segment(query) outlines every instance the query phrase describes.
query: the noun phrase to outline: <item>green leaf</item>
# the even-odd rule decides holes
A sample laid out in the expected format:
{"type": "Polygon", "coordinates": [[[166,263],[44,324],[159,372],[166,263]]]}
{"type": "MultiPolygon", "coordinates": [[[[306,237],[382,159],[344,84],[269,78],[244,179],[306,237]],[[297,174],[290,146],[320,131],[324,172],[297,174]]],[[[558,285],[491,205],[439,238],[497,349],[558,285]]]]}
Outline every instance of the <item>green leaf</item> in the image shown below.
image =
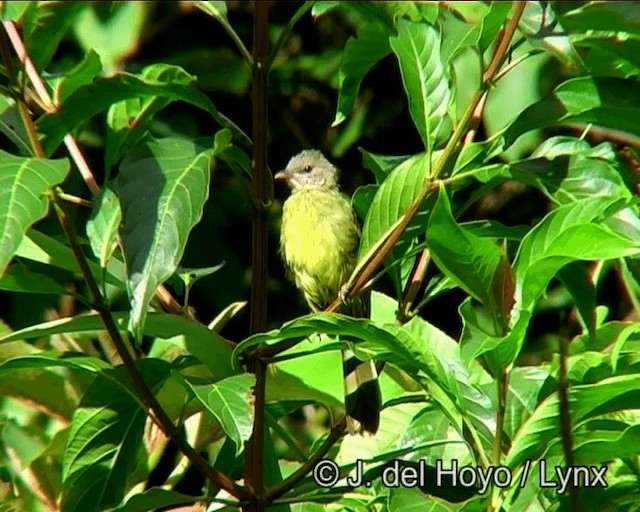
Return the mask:
{"type": "MultiPolygon", "coordinates": [[[[113,380],[119,381],[133,389],[133,385],[123,367],[107,371],[113,374],[114,379],[97,378],[87,391],[73,417],[62,465],[63,491],[61,506],[62,510],[98,510],[119,504],[124,496],[127,477],[133,471],[143,445],[143,435],[148,411],[127,394],[122,392],[122,385],[114,385],[113,380]]],[[[169,375],[170,365],[162,360],[148,359],[138,362],[139,369],[151,391],[156,392],[169,375]]]]}
{"type": "Polygon", "coordinates": [[[107,264],[117,245],[117,237],[122,215],[118,198],[112,189],[107,186],[102,189],[99,197],[95,200],[91,216],[87,223],[86,229],[93,253],[99,261],[102,268],[106,268],[107,264]]]}
{"type": "Polygon", "coordinates": [[[518,26],[520,30],[529,40],[533,47],[540,47],[551,53],[574,74],[583,69],[583,63],[577,51],[573,46],[570,38],[555,17],[553,10],[549,4],[543,4],[536,2],[526,3],[518,26]]]}
{"type": "Polygon", "coordinates": [[[405,20],[398,20],[398,35],[390,38],[390,44],[399,61],[404,86],[409,102],[409,109],[414,123],[421,137],[426,151],[430,155],[440,143],[450,135],[452,126],[448,111],[451,94],[447,77],[440,56],[440,35],[435,28],[425,23],[412,23],[405,20]]]}
{"type": "Polygon", "coordinates": [[[29,6],[29,2],[3,2],[0,6],[0,18],[4,21],[16,21],[20,19],[26,10],[29,6]]]}
{"type": "Polygon", "coordinates": [[[462,288],[485,305],[500,324],[506,326],[509,313],[513,304],[513,279],[507,262],[494,242],[477,236],[459,226],[453,216],[445,188],[441,186],[437,199],[430,217],[427,229],[427,241],[431,254],[439,268],[462,288]]]}
{"type": "MultiPolygon", "coordinates": [[[[186,317],[162,313],[150,313],[147,318],[143,333],[148,336],[164,339],[169,339],[174,343],[183,347],[192,354],[209,369],[213,376],[223,378],[238,373],[231,367],[232,344],[203,325],[186,317]],[[176,339],[182,336],[183,340],[176,339]]],[[[0,344],[8,343],[17,340],[30,340],[58,334],[71,334],[87,332],[105,332],[104,326],[98,314],[87,314],[34,325],[5,335],[0,338],[0,344]]],[[[120,332],[126,332],[129,319],[128,313],[111,313],[120,332]]]]}
{"type": "Polygon", "coordinates": [[[596,288],[592,278],[588,264],[583,261],[575,261],[570,263],[560,270],[558,274],[559,279],[571,294],[575,301],[576,306],[589,333],[595,333],[597,320],[596,313],[596,288]]]}
{"type": "Polygon", "coordinates": [[[369,152],[362,148],[358,148],[362,156],[362,163],[363,167],[370,170],[374,174],[377,184],[381,184],[393,170],[406,160],[410,158],[410,155],[403,156],[389,155],[382,155],[369,152]]]}
{"type": "Polygon", "coordinates": [[[405,370],[424,387],[428,390],[431,399],[439,405],[457,430],[462,434],[462,422],[468,428],[477,448],[489,451],[492,443],[491,425],[493,421],[492,406],[490,400],[480,389],[469,383],[470,379],[469,371],[463,366],[458,344],[439,329],[418,317],[414,318],[402,327],[391,325],[384,326],[384,330],[393,336],[377,336],[355,346],[356,353],[362,356],[369,355],[389,362],[405,370]],[[425,375],[426,379],[414,376],[418,371],[425,375]]]}
{"type": "MultiPolygon", "coordinates": [[[[637,404],[638,398],[637,394],[640,386],[640,375],[633,374],[609,378],[594,384],[570,387],[569,392],[570,415],[572,423],[576,425],[588,418],[601,414],[610,413],[629,408],[631,404],[637,404]],[[627,400],[620,402],[619,397],[627,392],[627,400]]],[[[559,415],[560,407],[558,395],[555,393],[540,404],[533,414],[518,432],[513,441],[505,462],[512,469],[520,466],[525,460],[543,457],[552,442],[560,436],[560,422],[559,415]]]]}
{"type": "Polygon", "coordinates": [[[351,199],[352,206],[359,218],[365,220],[369,209],[379,188],[377,185],[365,185],[357,188],[351,199]]]}
{"type": "Polygon", "coordinates": [[[506,403],[505,416],[505,432],[510,438],[514,437],[516,433],[534,412],[539,402],[538,398],[541,392],[542,387],[549,376],[549,370],[537,367],[514,367],[510,374],[508,395],[506,403]]]}
{"type": "MultiPolygon", "coordinates": [[[[19,257],[71,271],[77,276],[82,277],[81,273],[71,249],[62,243],[31,228],[27,233],[16,253],[19,257]]],[[[106,282],[124,290],[125,271],[124,264],[118,258],[109,259],[106,275],[106,282]]],[[[89,268],[96,280],[101,281],[103,277],[103,269],[92,261],[88,261],[89,268]]]]}
{"type": "Polygon", "coordinates": [[[47,275],[30,270],[27,266],[20,262],[16,262],[8,267],[5,272],[0,278],[0,290],[27,293],[39,293],[61,295],[70,294],[70,291],[47,275]]]}
{"type": "Polygon", "coordinates": [[[558,17],[563,27],[569,32],[571,40],[574,46],[584,49],[583,58],[586,66],[594,75],[607,76],[615,76],[623,78],[640,75],[640,57],[638,36],[640,32],[637,27],[639,18],[637,8],[633,3],[625,2],[589,2],[558,17]]]}
{"type": "Polygon", "coordinates": [[[637,254],[640,250],[639,243],[621,236],[601,223],[620,208],[620,200],[616,198],[597,197],[578,201],[558,208],[549,214],[524,237],[513,265],[516,281],[516,302],[519,309],[530,310],[541,295],[552,277],[566,264],[576,260],[608,259],[637,254]]]}
{"type": "Polygon", "coordinates": [[[208,0],[204,1],[189,2],[202,11],[217,19],[227,19],[227,9],[226,2],[222,1],[217,1],[208,0]]]}
{"type": "MultiPolygon", "coordinates": [[[[422,153],[409,158],[394,169],[380,186],[368,210],[362,231],[358,257],[359,261],[363,260],[379,241],[407,210],[413,201],[418,195],[429,172],[429,159],[426,153],[422,153]]],[[[426,215],[418,215],[414,220],[411,226],[391,251],[390,256],[384,261],[387,266],[404,255],[409,247],[412,238],[419,232],[423,232],[427,221],[426,215]]],[[[390,275],[398,292],[401,288],[401,274],[398,265],[390,268],[390,275]]]]}
{"type": "Polygon", "coordinates": [[[163,139],[143,146],[124,160],[115,187],[122,210],[121,240],[127,267],[127,287],[132,307],[130,329],[139,341],[148,305],[157,287],[172,275],[176,269],[184,251],[189,233],[201,217],[204,204],[208,196],[212,150],[203,152],[191,142],[181,139],[163,139]]]}
{"type": "Polygon", "coordinates": [[[60,81],[55,85],[53,95],[54,103],[59,104],[63,103],[71,94],[81,87],[90,83],[97,76],[102,72],[102,65],[99,56],[91,49],[85,56],[82,61],[64,75],[60,81]]]}
{"type": "Polygon", "coordinates": [[[43,144],[46,154],[51,154],[67,135],[80,124],[95,115],[108,109],[111,105],[128,99],[155,96],[175,101],[184,101],[209,113],[217,123],[230,130],[236,139],[247,145],[251,145],[250,139],[235,124],[219,113],[209,98],[189,84],[173,83],[166,83],[152,79],[147,79],[124,72],[120,72],[111,77],[98,78],[91,83],[81,87],[71,94],[55,113],[46,114],[37,120],[36,124],[39,132],[45,135],[43,144]]]}
{"type": "Polygon", "coordinates": [[[172,490],[157,487],[153,487],[143,492],[134,494],[122,505],[113,510],[112,512],[148,512],[172,506],[193,504],[197,502],[208,501],[202,496],[193,496],[182,494],[172,490]]]}
{"type": "Polygon", "coordinates": [[[80,2],[31,2],[29,7],[23,18],[23,27],[22,31],[27,53],[33,62],[37,70],[42,71],[46,68],[54,55],[60,42],[79,14],[87,8],[87,4],[80,2]]]}
{"type": "MultiPolygon", "coordinates": [[[[107,114],[107,124],[108,128],[105,144],[105,169],[108,170],[124,156],[128,150],[140,142],[147,133],[147,129],[155,114],[177,99],[160,95],[148,95],[130,98],[111,105],[107,114]]],[[[193,84],[195,78],[179,67],[160,63],[149,66],[142,70],[140,78],[147,82],[170,85],[177,84],[187,87],[193,84]]]]}
{"type": "Polygon", "coordinates": [[[18,157],[0,150],[0,277],[4,272],[7,265],[20,246],[26,230],[35,222],[46,215],[48,204],[46,193],[52,187],[62,182],[66,176],[70,168],[68,160],[49,160],[18,157]]]}
{"type": "Polygon", "coordinates": [[[36,348],[22,342],[15,342],[10,344],[4,344],[1,351],[0,362],[0,393],[5,397],[12,397],[18,400],[36,404],[53,416],[69,420],[78,403],[78,381],[67,373],[54,367],[46,368],[40,364],[42,357],[46,358],[51,356],[41,356],[36,348]]]}
{"type": "Polygon", "coordinates": [[[637,122],[640,112],[640,92],[633,81],[615,78],[604,78],[587,76],[568,80],[558,86],[551,95],[525,109],[513,122],[504,133],[505,148],[511,146],[519,136],[531,130],[566,123],[591,123],[604,127],[627,132],[640,137],[640,127],[637,122]]]}
{"type": "Polygon", "coordinates": [[[118,68],[124,59],[133,52],[141,42],[146,19],[152,6],[143,2],[124,3],[111,4],[107,6],[93,3],[88,5],[75,22],[73,27],[75,35],[82,49],[86,51],[93,50],[100,56],[106,70],[110,72],[118,68]]]}
{"type": "Polygon", "coordinates": [[[574,444],[574,452],[576,463],[582,465],[587,465],[607,462],[616,458],[629,457],[633,457],[637,455],[638,447],[640,440],[640,425],[636,424],[628,427],[622,431],[608,432],[597,431],[588,433],[585,440],[574,444]]]}
{"type": "Polygon", "coordinates": [[[492,1],[489,7],[489,11],[484,17],[482,21],[482,29],[478,44],[481,52],[484,52],[495,40],[500,29],[506,20],[513,5],[506,2],[492,1]]]}
{"type": "Polygon", "coordinates": [[[339,92],[337,110],[332,126],[336,126],[343,122],[350,113],[356,99],[362,80],[375,64],[391,52],[389,44],[389,32],[382,24],[370,23],[365,25],[358,31],[357,38],[350,38],[345,45],[342,56],[342,60],[339,75],[339,92]]]}
{"type": "Polygon", "coordinates": [[[220,423],[225,432],[235,444],[237,457],[243,449],[244,442],[250,438],[253,429],[254,407],[252,389],[256,381],[255,375],[248,373],[244,373],[226,378],[211,384],[197,385],[187,381],[188,385],[194,392],[196,396],[202,403],[216,418],[220,423]]]}

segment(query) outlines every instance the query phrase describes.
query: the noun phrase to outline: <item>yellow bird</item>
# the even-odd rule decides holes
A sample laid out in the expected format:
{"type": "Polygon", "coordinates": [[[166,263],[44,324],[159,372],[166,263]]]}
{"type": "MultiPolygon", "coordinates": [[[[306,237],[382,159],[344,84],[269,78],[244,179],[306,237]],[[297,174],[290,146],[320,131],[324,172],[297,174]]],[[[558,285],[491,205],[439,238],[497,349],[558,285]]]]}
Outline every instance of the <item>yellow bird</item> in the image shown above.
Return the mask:
{"type": "MultiPolygon", "coordinates": [[[[285,169],[275,175],[275,179],[285,181],[291,189],[291,196],[284,202],[280,242],[280,250],[289,277],[302,292],[311,310],[315,312],[324,309],[338,296],[342,287],[355,267],[360,234],[355,214],[347,197],[339,191],[337,170],[318,150],[304,150],[290,160],[285,169]]],[[[381,401],[376,369],[372,361],[360,362],[350,350],[343,350],[343,371],[345,387],[345,405],[348,431],[352,434],[366,431],[373,434],[378,430],[381,401]]],[[[354,316],[366,316],[363,297],[359,297],[350,306],[350,313],[354,316]]]]}

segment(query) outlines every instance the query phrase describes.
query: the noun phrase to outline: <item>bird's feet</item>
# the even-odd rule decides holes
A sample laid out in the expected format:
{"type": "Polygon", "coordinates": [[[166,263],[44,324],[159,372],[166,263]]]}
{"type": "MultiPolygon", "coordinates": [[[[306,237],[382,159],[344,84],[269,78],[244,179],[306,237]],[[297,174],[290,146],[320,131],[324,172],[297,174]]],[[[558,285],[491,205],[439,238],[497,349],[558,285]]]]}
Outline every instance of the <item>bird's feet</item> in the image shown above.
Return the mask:
{"type": "Polygon", "coordinates": [[[341,288],[338,294],[338,297],[344,306],[349,306],[352,302],[352,298],[351,300],[348,296],[349,289],[348,284],[345,283],[341,288]]]}

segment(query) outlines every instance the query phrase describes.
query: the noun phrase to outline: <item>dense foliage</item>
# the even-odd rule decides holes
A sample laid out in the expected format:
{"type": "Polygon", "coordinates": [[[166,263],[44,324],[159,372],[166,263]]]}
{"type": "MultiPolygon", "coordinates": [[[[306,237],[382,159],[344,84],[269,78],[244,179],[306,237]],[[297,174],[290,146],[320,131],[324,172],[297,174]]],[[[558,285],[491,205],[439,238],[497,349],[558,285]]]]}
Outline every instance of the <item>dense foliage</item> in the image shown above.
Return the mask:
{"type": "Polygon", "coordinates": [[[640,223],[637,197],[640,183],[640,7],[634,2],[1,2],[0,48],[0,511],[292,510],[502,510],[633,510],[640,501],[640,223]],[[285,275],[277,251],[280,211],[287,192],[273,186],[272,175],[307,146],[320,149],[342,170],[342,185],[363,225],[357,269],[326,312],[311,314],[285,275]],[[376,436],[346,436],[340,348],[377,362],[384,406],[376,436]],[[339,313],[342,304],[365,292],[371,295],[371,319],[353,319],[339,313]]]}

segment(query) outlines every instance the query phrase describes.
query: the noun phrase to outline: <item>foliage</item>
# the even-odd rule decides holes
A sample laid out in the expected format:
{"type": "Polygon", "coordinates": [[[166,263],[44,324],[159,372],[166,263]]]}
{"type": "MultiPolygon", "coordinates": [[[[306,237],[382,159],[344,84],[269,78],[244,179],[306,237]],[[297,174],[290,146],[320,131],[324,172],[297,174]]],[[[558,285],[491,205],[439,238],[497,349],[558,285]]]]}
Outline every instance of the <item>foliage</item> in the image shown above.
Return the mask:
{"type": "Polygon", "coordinates": [[[3,2],[0,79],[0,497],[2,510],[234,510],[628,510],[640,501],[640,358],[639,87],[638,8],[634,2],[344,2],[3,2]],[[272,187],[271,175],[304,146],[321,148],[343,171],[342,180],[363,226],[357,267],[343,290],[346,301],[371,289],[371,318],[340,315],[340,298],[324,312],[310,314],[285,276],[275,251],[283,192],[272,187]],[[376,436],[345,435],[340,348],[385,367],[379,377],[384,407],[376,436]],[[585,467],[582,477],[564,490],[561,477],[585,467]]]}

